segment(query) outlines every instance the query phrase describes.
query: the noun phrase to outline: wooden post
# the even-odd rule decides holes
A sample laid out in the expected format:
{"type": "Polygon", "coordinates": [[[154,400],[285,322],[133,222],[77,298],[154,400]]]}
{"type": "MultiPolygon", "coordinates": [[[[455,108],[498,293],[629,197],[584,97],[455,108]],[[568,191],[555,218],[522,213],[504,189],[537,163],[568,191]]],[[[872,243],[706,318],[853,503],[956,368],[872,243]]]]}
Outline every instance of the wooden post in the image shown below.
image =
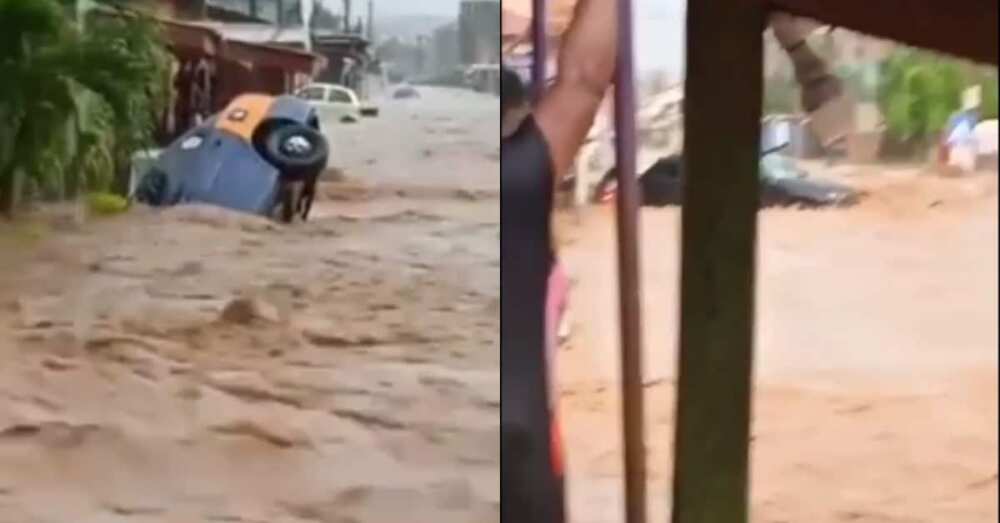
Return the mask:
{"type": "Polygon", "coordinates": [[[746,523],[748,519],[748,454],[751,412],[756,226],[763,67],[762,32],[766,18],[762,1],[720,0],[687,3],[686,83],[685,88],[685,180],[682,216],[681,307],[672,522],[677,523],[746,523]]]}

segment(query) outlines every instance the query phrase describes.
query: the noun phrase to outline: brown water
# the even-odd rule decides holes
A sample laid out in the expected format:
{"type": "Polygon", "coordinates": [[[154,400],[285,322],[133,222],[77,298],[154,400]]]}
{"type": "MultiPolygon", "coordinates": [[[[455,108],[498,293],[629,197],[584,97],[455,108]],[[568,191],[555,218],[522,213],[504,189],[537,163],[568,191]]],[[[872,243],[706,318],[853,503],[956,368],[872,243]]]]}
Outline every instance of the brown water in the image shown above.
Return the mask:
{"type": "Polygon", "coordinates": [[[0,506],[0,522],[368,522],[463,523],[499,521],[499,206],[495,190],[469,191],[498,186],[497,138],[480,121],[497,100],[484,96],[453,107],[384,107],[382,117],[350,128],[327,130],[368,146],[334,149],[354,182],[323,185],[313,221],[289,227],[212,208],[176,208],[159,213],[137,210],[120,217],[77,224],[60,216],[37,216],[39,241],[21,242],[4,256],[6,270],[0,276],[0,506]],[[370,152],[379,152],[374,165],[404,167],[406,172],[363,168],[370,152]],[[397,182],[429,181],[432,188],[401,188],[397,182]],[[448,131],[413,135],[415,125],[448,131]],[[421,145],[395,148],[397,140],[421,145]]]}
{"type": "MultiPolygon", "coordinates": [[[[752,454],[753,522],[984,522],[997,521],[997,446],[998,246],[996,174],[954,180],[922,175],[911,169],[871,169],[843,171],[844,179],[873,192],[869,200],[857,208],[841,211],[765,210],[760,215],[756,381],[752,454]]],[[[560,252],[576,282],[571,297],[573,332],[560,361],[573,522],[622,522],[619,374],[613,209],[599,208],[586,212],[579,223],[565,217],[572,241],[560,252]]],[[[645,360],[651,520],[666,521],[670,488],[679,283],[679,210],[644,210],[641,217],[645,360]]]]}

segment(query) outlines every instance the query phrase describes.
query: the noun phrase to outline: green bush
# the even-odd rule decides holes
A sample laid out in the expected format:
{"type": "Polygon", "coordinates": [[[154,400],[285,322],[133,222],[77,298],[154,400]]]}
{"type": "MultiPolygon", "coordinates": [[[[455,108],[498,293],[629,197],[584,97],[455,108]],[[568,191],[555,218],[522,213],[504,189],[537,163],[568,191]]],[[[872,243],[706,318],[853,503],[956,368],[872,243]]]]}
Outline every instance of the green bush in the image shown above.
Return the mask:
{"type": "Polygon", "coordinates": [[[961,108],[963,90],[978,84],[982,89],[981,115],[985,118],[995,118],[997,114],[997,81],[996,68],[985,68],[954,58],[930,52],[901,47],[881,65],[877,100],[885,121],[889,137],[897,142],[915,145],[926,145],[942,132],[951,116],[961,108]]]}
{"type": "Polygon", "coordinates": [[[69,16],[64,0],[0,0],[0,109],[0,193],[0,212],[11,213],[25,185],[34,185],[44,197],[61,198],[87,190],[107,190],[115,172],[128,159],[131,151],[150,143],[157,116],[166,104],[170,59],[157,23],[139,13],[112,6],[105,7],[114,15],[94,16],[83,29],[69,16]]]}

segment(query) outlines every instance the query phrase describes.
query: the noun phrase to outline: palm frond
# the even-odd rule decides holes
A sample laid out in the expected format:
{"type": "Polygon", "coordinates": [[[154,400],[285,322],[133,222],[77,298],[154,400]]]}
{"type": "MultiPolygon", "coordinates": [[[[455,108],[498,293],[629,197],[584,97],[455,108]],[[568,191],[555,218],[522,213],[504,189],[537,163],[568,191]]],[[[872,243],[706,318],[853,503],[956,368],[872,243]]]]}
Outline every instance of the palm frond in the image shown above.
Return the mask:
{"type": "Polygon", "coordinates": [[[102,189],[108,185],[115,170],[115,160],[130,157],[130,151],[150,143],[156,122],[168,101],[170,56],[166,50],[162,33],[155,20],[131,8],[138,3],[108,0],[119,15],[95,17],[87,22],[85,33],[66,14],[66,0],[0,0],[0,98],[0,115],[5,123],[0,130],[0,198],[8,201],[14,171],[25,173],[43,193],[59,196],[84,188],[102,189]]]}

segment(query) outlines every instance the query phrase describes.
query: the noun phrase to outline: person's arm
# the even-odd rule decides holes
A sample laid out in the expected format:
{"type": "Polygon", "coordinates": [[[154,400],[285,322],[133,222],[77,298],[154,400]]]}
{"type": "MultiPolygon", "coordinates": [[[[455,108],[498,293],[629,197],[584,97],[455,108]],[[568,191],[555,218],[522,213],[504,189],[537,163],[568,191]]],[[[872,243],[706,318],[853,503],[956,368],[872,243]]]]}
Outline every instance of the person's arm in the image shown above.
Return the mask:
{"type": "Polygon", "coordinates": [[[617,0],[579,0],[575,8],[573,18],[563,40],[560,51],[558,73],[555,83],[543,95],[532,114],[549,148],[554,178],[556,183],[568,172],[579,149],[592,126],[596,113],[613,78],[617,54],[617,0]]]}

